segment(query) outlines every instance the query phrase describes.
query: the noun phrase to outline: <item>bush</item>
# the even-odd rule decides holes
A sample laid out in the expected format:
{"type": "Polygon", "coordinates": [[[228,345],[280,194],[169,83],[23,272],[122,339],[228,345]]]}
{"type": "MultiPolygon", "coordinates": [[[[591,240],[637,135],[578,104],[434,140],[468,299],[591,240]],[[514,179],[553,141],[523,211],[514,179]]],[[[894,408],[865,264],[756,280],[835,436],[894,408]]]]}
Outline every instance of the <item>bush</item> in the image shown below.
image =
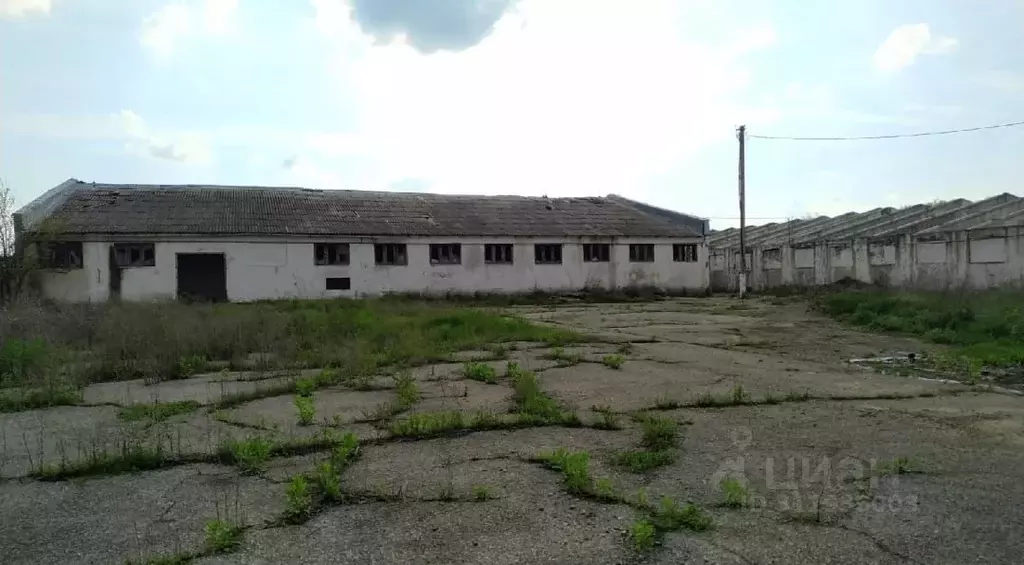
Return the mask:
{"type": "Polygon", "coordinates": [[[308,518],[312,511],[312,494],[305,477],[298,475],[291,480],[286,490],[286,503],[285,518],[288,523],[299,523],[308,518]]]}
{"type": "Polygon", "coordinates": [[[484,363],[476,362],[467,362],[464,366],[464,373],[467,378],[478,381],[494,385],[497,381],[497,376],[494,368],[484,363]]]}

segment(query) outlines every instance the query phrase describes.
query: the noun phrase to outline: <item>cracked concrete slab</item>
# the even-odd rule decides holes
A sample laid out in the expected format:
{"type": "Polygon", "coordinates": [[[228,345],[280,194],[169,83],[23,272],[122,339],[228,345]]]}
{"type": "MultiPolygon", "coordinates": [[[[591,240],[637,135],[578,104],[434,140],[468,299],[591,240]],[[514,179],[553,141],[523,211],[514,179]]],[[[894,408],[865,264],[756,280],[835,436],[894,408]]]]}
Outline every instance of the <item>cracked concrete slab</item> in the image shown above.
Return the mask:
{"type": "Polygon", "coordinates": [[[224,375],[213,373],[185,379],[171,380],[149,383],[141,379],[125,381],[98,383],[87,386],[83,391],[84,402],[88,404],[99,404],[108,403],[122,405],[159,402],[195,401],[205,405],[212,404],[226,397],[239,394],[248,394],[271,390],[295,380],[300,375],[280,376],[257,380],[239,380],[231,375],[224,375]]]}
{"type": "Polygon", "coordinates": [[[0,554],[5,564],[15,565],[45,563],[122,563],[127,559],[202,549],[204,522],[225,515],[237,523],[257,525],[273,517],[275,510],[283,506],[281,489],[269,489],[263,479],[252,477],[239,478],[234,469],[211,465],[192,465],[141,474],[116,476],[69,482],[0,482],[0,554]]]}

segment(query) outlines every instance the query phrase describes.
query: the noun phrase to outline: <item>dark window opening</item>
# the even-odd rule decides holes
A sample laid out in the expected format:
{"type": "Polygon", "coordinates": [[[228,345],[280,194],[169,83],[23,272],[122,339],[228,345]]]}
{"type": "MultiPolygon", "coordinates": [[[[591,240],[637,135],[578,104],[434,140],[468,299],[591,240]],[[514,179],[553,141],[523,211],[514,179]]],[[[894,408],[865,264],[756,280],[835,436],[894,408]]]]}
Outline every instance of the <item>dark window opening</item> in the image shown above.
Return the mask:
{"type": "Polygon", "coordinates": [[[584,262],[608,262],[610,259],[610,244],[584,244],[583,246],[584,262]]]}
{"type": "Polygon", "coordinates": [[[326,280],[326,290],[350,290],[351,286],[351,282],[349,277],[328,277],[326,280]]]}
{"type": "Polygon", "coordinates": [[[697,262],[697,244],[673,244],[673,260],[676,262],[697,262]]]}
{"type": "Polygon", "coordinates": [[[513,244],[485,244],[485,262],[492,264],[513,264],[513,244]]]}
{"type": "Polygon", "coordinates": [[[654,262],[654,244],[632,244],[629,246],[630,260],[632,262],[654,262]]]}
{"type": "Polygon", "coordinates": [[[407,265],[407,261],[406,244],[375,244],[375,263],[378,265],[407,265]]]}
{"type": "Polygon", "coordinates": [[[122,268],[135,267],[150,267],[155,266],[155,245],[152,243],[127,243],[123,244],[114,244],[114,253],[117,266],[122,268]]]}
{"type": "Polygon", "coordinates": [[[316,243],[314,246],[314,257],[316,265],[349,265],[349,243],[316,243]]]}
{"type": "Polygon", "coordinates": [[[83,264],[82,242],[49,242],[39,245],[39,254],[41,261],[45,267],[57,269],[75,269],[82,268],[83,264]]]}
{"type": "Polygon", "coordinates": [[[562,244],[535,244],[535,263],[540,264],[558,264],[562,263],[562,244]]]}
{"type": "Polygon", "coordinates": [[[431,264],[461,264],[461,244],[431,244],[429,247],[431,264]]]}

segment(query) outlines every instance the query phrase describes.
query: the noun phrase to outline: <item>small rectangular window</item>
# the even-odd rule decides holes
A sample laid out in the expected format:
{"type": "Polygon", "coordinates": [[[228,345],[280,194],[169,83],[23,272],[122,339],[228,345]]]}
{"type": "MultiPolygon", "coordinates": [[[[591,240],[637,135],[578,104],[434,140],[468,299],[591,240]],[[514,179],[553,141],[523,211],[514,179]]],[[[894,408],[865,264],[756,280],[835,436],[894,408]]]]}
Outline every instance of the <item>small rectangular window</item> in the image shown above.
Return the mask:
{"type": "Polygon", "coordinates": [[[673,261],[678,262],[697,262],[697,244],[673,244],[673,261]]]}
{"type": "Polygon", "coordinates": [[[378,265],[388,265],[392,266],[407,265],[407,253],[406,244],[375,244],[375,263],[378,265]]]}
{"type": "Polygon", "coordinates": [[[535,244],[535,264],[562,264],[562,244],[535,244]]]}
{"type": "Polygon", "coordinates": [[[116,262],[118,266],[122,268],[141,267],[148,267],[155,266],[155,245],[152,243],[124,243],[122,244],[114,244],[113,248],[116,262]]]}
{"type": "Polygon", "coordinates": [[[629,246],[630,262],[654,262],[654,244],[632,244],[629,246]]]}
{"type": "Polygon", "coordinates": [[[584,244],[583,246],[584,262],[608,262],[610,259],[610,244],[584,244]]]}
{"type": "Polygon", "coordinates": [[[328,277],[326,280],[326,290],[350,290],[351,286],[350,277],[328,277]]]}
{"type": "Polygon", "coordinates": [[[316,265],[349,265],[349,243],[314,243],[314,259],[316,265]]]}
{"type": "Polygon", "coordinates": [[[430,254],[430,260],[431,264],[461,264],[461,244],[430,244],[429,248],[430,254]]]}
{"type": "Polygon", "coordinates": [[[485,263],[492,264],[513,264],[513,244],[485,244],[485,263]]]}
{"type": "Polygon", "coordinates": [[[83,264],[82,242],[49,242],[38,245],[38,253],[41,261],[46,268],[61,269],[75,269],[82,268],[83,264]]]}

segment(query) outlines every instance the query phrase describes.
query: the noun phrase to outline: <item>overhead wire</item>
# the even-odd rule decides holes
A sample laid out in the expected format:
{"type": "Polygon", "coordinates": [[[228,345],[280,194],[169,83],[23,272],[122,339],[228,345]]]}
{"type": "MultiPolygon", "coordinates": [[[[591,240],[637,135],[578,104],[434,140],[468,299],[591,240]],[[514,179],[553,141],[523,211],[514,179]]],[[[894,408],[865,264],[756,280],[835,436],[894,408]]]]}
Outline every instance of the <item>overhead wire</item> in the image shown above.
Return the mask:
{"type": "Polygon", "coordinates": [[[971,132],[1020,126],[1024,125],[1024,121],[1012,122],[958,129],[898,134],[844,137],[799,137],[747,134],[746,138],[752,138],[772,140],[805,141],[850,141],[891,139],[936,136],[971,132]]]}

